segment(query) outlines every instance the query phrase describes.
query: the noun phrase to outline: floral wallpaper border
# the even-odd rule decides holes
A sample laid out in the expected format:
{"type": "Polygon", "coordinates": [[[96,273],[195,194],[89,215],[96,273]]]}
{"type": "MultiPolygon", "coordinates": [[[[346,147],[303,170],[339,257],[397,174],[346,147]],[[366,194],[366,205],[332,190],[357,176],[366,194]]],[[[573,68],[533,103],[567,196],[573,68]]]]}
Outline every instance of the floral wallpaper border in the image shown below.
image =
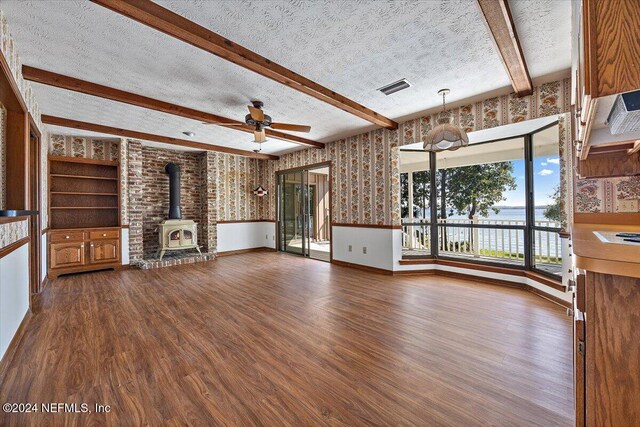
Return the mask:
{"type": "Polygon", "coordinates": [[[94,138],[51,134],[49,141],[49,153],[53,156],[62,156],[84,158],[99,160],[107,160],[116,161],[120,160],[120,138],[94,138]]]}

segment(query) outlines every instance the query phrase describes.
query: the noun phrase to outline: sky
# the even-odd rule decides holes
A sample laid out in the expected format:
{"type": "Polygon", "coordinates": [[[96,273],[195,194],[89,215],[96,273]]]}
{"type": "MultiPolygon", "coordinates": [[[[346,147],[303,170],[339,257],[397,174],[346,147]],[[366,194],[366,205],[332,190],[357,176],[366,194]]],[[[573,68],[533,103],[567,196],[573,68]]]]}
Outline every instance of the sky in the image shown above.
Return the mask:
{"type": "MultiPolygon", "coordinates": [[[[558,185],[560,179],[559,168],[559,157],[538,157],[534,159],[534,197],[536,206],[548,205],[553,203],[552,197],[556,186],[558,185]]],[[[516,177],[517,189],[505,192],[504,196],[506,200],[498,203],[497,206],[525,206],[525,176],[524,159],[511,162],[514,166],[514,176],[516,177]]]]}

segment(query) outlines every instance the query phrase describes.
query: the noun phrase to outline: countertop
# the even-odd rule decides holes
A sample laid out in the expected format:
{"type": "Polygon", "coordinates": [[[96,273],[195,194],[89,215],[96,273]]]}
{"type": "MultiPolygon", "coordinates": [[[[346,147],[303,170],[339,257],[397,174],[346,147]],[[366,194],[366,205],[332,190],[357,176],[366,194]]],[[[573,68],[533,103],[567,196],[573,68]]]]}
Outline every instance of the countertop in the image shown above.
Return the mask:
{"type": "Polygon", "coordinates": [[[598,231],[633,232],[640,232],[640,225],[586,224],[573,224],[571,235],[576,268],[600,273],[640,278],[640,243],[634,246],[609,243],[602,242],[593,232],[598,231]]]}

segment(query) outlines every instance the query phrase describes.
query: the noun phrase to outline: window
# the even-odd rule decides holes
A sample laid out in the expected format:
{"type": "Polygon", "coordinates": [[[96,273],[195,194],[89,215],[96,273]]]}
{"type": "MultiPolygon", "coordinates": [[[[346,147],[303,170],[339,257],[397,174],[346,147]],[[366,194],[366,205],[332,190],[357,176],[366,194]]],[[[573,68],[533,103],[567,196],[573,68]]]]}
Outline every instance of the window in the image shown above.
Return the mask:
{"type": "Polygon", "coordinates": [[[560,229],[560,190],[558,126],[556,121],[535,132],[497,141],[474,143],[460,150],[435,153],[401,152],[401,191],[403,227],[403,257],[435,257],[496,264],[536,270],[551,274],[560,274],[561,261],[559,233],[560,229]]]}

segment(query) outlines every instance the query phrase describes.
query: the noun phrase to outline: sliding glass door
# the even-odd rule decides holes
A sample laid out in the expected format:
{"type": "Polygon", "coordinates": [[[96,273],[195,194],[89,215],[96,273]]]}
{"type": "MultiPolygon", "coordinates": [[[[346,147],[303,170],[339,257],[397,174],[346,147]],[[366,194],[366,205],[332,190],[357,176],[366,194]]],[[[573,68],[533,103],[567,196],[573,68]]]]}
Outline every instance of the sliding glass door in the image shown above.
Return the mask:
{"type": "Polygon", "coordinates": [[[307,217],[309,212],[308,183],[308,171],[303,170],[279,175],[279,238],[280,250],[287,252],[308,256],[309,252],[309,230],[307,217]]]}
{"type": "Polygon", "coordinates": [[[330,185],[330,166],[322,164],[308,169],[301,169],[280,173],[278,177],[278,247],[280,251],[301,255],[320,260],[331,261],[330,185]]]}

